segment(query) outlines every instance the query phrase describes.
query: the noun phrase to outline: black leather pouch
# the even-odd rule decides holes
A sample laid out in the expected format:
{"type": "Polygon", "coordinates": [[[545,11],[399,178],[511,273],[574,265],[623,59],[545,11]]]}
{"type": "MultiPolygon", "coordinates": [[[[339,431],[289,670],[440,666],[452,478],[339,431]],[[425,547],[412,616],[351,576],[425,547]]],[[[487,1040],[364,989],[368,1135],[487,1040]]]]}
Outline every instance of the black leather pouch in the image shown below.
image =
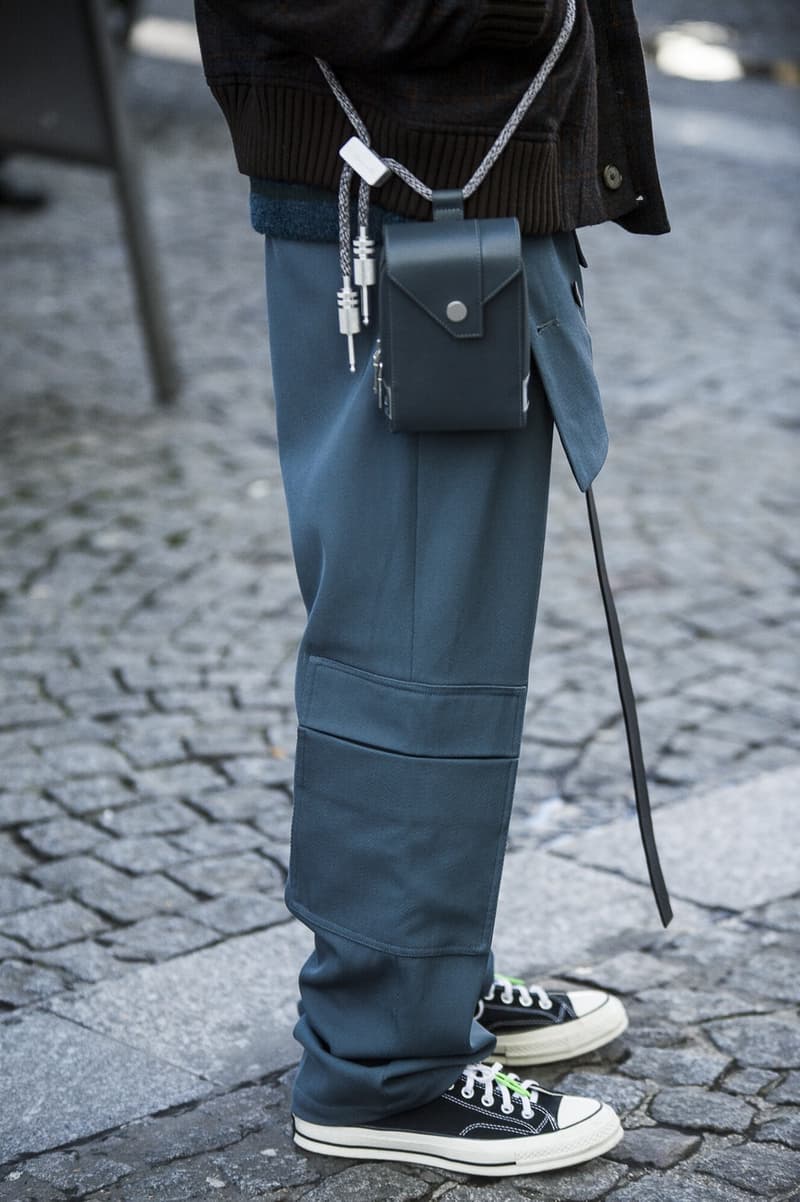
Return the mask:
{"type": "Polygon", "coordinates": [[[532,365],[528,319],[528,296],[518,218],[464,219],[461,190],[433,192],[433,221],[384,224],[378,280],[378,339],[373,357],[374,387],[379,405],[393,431],[437,431],[511,429],[524,427],[527,421],[529,373],[532,365]]]}

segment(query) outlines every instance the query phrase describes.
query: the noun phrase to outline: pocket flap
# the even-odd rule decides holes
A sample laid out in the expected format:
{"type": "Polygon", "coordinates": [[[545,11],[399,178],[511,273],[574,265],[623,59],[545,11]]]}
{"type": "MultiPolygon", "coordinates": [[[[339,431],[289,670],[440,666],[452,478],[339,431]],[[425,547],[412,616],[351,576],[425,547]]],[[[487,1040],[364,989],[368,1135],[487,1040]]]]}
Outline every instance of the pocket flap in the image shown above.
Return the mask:
{"type": "Polygon", "coordinates": [[[372,746],[416,756],[459,757],[517,756],[521,736],[527,686],[434,684],[383,676],[328,659],[311,655],[298,711],[300,725],[372,746]]]}
{"type": "Polygon", "coordinates": [[[484,328],[484,306],[523,271],[520,228],[517,217],[406,223],[389,226],[384,231],[384,256],[385,270],[391,282],[454,338],[482,337],[484,328]],[[448,305],[459,300],[467,311],[457,321],[447,316],[448,305]]]}

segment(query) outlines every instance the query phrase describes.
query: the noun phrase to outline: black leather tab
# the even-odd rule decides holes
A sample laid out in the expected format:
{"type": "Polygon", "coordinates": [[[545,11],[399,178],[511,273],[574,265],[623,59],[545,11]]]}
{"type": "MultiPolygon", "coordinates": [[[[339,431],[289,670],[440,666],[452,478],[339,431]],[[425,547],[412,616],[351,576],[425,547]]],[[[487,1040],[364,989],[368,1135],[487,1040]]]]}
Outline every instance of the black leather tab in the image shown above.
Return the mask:
{"type": "Polygon", "coordinates": [[[662,873],[655,839],[635,701],[623,645],[617,613],[606,569],[598,519],[591,485],[586,491],[588,513],[598,575],[608,628],[626,731],[639,826],[651,885],[662,924],[667,928],[673,916],[669,895],[662,873]]]}
{"type": "Polygon", "coordinates": [[[442,220],[464,219],[464,198],[462,189],[447,189],[433,190],[431,200],[433,208],[433,221],[442,220]]]}

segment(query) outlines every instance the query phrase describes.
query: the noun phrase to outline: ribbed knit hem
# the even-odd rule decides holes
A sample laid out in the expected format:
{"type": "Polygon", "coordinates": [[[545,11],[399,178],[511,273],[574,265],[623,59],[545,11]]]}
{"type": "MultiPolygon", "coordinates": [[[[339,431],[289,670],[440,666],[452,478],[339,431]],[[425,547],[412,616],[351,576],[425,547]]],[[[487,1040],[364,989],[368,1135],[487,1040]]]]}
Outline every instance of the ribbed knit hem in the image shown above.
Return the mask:
{"type": "Polygon", "coordinates": [[[481,13],[472,31],[471,40],[482,45],[513,46],[532,45],[541,37],[545,23],[554,6],[553,0],[484,0],[481,13]]]}
{"type": "MultiPolygon", "coordinates": [[[[239,171],[248,176],[311,184],[337,192],[342,165],[338,151],[354,130],[332,95],[289,86],[285,83],[209,82],[209,86],[229,122],[239,171]]],[[[559,148],[555,135],[536,138],[513,138],[476,192],[465,201],[465,217],[517,216],[522,234],[546,234],[563,228],[560,198],[559,148]]],[[[400,161],[431,189],[464,187],[492,145],[496,136],[406,127],[367,103],[360,103],[359,111],[380,154],[400,161]]],[[[393,175],[383,186],[373,189],[372,196],[383,208],[417,220],[431,219],[431,204],[397,177],[393,175]]]]}

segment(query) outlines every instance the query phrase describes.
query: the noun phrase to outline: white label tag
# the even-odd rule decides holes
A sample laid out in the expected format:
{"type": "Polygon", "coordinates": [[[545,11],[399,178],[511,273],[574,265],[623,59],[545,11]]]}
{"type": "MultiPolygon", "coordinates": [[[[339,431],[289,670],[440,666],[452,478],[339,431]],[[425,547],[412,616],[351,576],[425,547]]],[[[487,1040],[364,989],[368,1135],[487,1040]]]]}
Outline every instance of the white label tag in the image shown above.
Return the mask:
{"type": "Polygon", "coordinates": [[[377,186],[385,182],[392,174],[391,170],[378,155],[358,138],[353,136],[339,149],[339,155],[353,168],[356,173],[372,187],[377,186]]]}

